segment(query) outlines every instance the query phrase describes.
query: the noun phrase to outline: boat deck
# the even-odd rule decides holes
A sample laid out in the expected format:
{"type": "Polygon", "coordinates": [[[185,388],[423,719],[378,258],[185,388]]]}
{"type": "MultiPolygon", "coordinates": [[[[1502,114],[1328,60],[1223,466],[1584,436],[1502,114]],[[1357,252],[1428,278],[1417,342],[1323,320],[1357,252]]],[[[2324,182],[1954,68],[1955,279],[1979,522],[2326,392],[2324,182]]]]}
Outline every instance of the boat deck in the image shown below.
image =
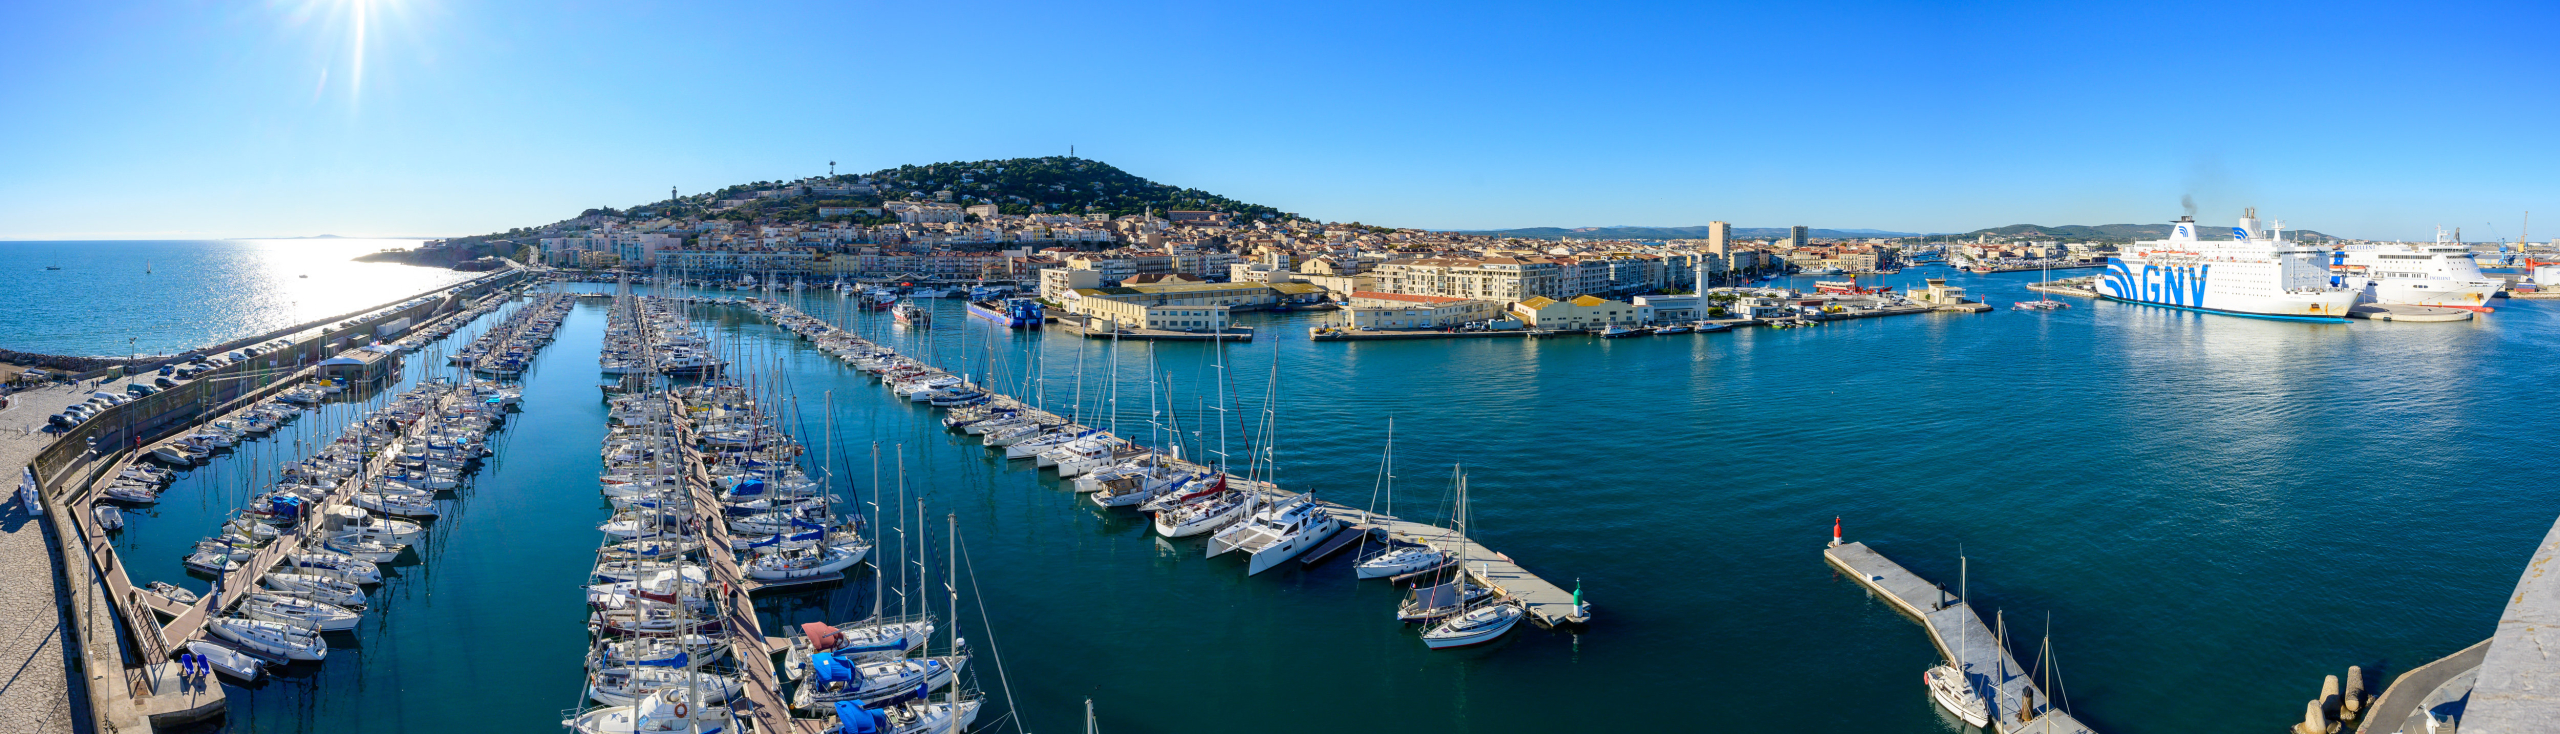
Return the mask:
{"type": "Polygon", "coordinates": [[[1922,622],[1932,641],[1946,659],[1955,663],[1988,697],[1995,728],[2004,733],[2021,732],[2064,734],[2094,734],[2093,730],[2053,704],[2028,676],[2025,666],[1998,645],[1993,632],[1965,601],[1957,598],[1863,544],[1852,542],[1824,549],[1825,559],[1904,613],[1922,622]]]}

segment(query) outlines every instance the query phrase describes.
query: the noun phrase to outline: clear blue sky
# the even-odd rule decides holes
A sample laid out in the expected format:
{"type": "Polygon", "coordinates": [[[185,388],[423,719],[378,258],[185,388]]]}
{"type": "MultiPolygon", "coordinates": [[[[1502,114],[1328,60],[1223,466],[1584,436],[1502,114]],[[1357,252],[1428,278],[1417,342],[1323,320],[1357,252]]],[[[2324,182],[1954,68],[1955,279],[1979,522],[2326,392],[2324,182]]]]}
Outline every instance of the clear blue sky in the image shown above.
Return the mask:
{"type": "Polygon", "coordinates": [[[627,205],[738,182],[940,161],[1078,153],[1147,177],[1328,219],[1437,228],[1733,223],[1952,232],[1997,225],[2167,221],[2187,194],[2217,223],[2251,204],[2295,227],[2359,236],[2425,237],[2434,225],[2463,226],[2472,239],[2515,238],[2522,211],[2544,211],[2536,241],[2560,230],[2560,5],[2429,3],[2097,7],[2090,3],[1407,4],[761,3],[211,1],[6,3],[0,21],[0,239],[469,234],[558,220],[592,205],[627,205]]]}

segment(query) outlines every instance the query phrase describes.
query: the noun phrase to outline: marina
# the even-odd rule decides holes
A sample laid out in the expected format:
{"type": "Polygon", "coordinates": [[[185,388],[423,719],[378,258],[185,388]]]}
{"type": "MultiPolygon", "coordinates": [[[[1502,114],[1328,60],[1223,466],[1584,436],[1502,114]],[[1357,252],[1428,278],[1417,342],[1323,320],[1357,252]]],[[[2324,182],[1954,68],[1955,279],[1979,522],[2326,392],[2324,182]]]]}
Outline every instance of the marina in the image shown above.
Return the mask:
{"type": "MultiPolygon", "coordinates": [[[[1035,422],[1099,421],[1097,428],[1108,428],[1113,415],[1119,420],[1120,431],[1113,434],[1144,443],[1150,430],[1142,396],[1145,395],[1145,355],[1152,349],[1190,350],[1166,355],[1189,361],[1166,378],[1188,373],[1194,369],[1216,372],[1210,342],[1184,344],[1181,341],[1150,348],[1146,342],[1130,341],[1127,346],[1113,349],[1108,339],[1086,340],[1073,338],[1043,342],[1038,333],[1009,329],[982,319],[968,318],[957,300],[937,303],[932,317],[940,326],[929,331],[901,327],[887,312],[848,309],[830,312],[831,304],[837,296],[825,293],[750,302],[743,299],[698,300],[666,312],[700,331],[696,343],[707,360],[696,373],[679,379],[696,380],[729,378],[766,385],[758,389],[757,403],[796,404],[809,418],[774,423],[794,434],[817,427],[820,414],[830,414],[839,418],[835,431],[810,431],[811,453],[823,453],[816,437],[835,435],[839,446],[856,445],[853,453],[866,453],[871,441],[884,441],[884,453],[895,453],[896,444],[924,450],[911,456],[911,474],[920,470],[925,476],[956,474],[977,487],[979,482],[1007,488],[999,490],[1001,501],[1008,504],[1030,501],[1038,506],[1039,496],[1056,496],[1055,504],[1038,517],[1023,517],[1012,532],[1026,535],[1025,541],[1055,544],[1057,529],[1106,530],[1115,527],[1137,530],[1140,538],[1150,536],[1141,525],[1130,529],[1127,511],[1093,507],[1092,495],[1073,491],[1074,478],[1047,479],[1051,470],[1025,471],[1029,463],[1013,459],[1014,469],[1005,469],[1008,460],[997,452],[976,448],[985,439],[945,424],[944,417],[1012,411],[1035,422]],[[886,400],[874,395],[879,388],[855,389],[862,385],[879,385],[878,378],[863,373],[848,361],[825,351],[828,345],[821,340],[775,327],[779,322],[803,320],[802,323],[831,320],[817,315],[831,313],[845,320],[844,335],[860,335],[878,345],[899,344],[895,351],[937,371],[932,373],[962,378],[955,384],[975,383],[985,394],[983,402],[936,407],[910,399],[886,400]],[[1075,380],[1073,363],[1081,342],[1087,357],[1084,381],[1075,380]],[[892,421],[916,421],[913,429],[891,429],[887,434],[877,428],[892,421]],[[822,402],[811,391],[832,391],[833,412],[821,410],[822,402]],[[1118,364],[1124,373],[1116,380],[1103,379],[1109,365],[1118,364]],[[1083,382],[1081,401],[1068,397],[1083,382]],[[1120,384],[1125,392],[1112,396],[1109,385],[1120,384]],[[1110,359],[1094,360],[1093,353],[1117,354],[1110,359]],[[786,391],[778,385],[785,380],[799,385],[786,391]],[[1080,402],[1083,411],[1060,407],[1080,402]],[[984,468],[970,468],[973,462],[989,462],[984,468]],[[840,433],[850,427],[852,436],[840,433]],[[826,377],[831,374],[842,374],[843,378],[826,377]],[[1204,366],[1191,367],[1192,360],[1204,366]]],[[[1573,543],[1560,537],[1537,543],[1534,551],[1516,540],[1505,542],[1503,536],[1488,537],[1470,531],[1468,540],[1448,545],[1472,560],[1463,565],[1468,583],[1496,589],[1520,611],[1525,622],[1501,641],[1481,646],[1493,654],[1471,652],[1469,666],[1515,667],[1564,664],[1546,649],[1567,640],[1590,641],[1612,637],[1624,625],[1655,625],[1647,608],[1662,601],[1643,602],[1643,599],[1661,599],[1663,589],[1631,591],[1622,570],[1588,556],[1588,551],[1568,550],[1573,543]],[[1599,604],[1586,604],[1574,592],[1594,575],[1605,580],[1595,588],[1599,604]],[[1498,662],[1517,658],[1517,664],[1498,662]],[[1540,560],[1554,554],[1555,560],[1540,560]]],[[[776,728],[816,732],[829,725],[825,714],[814,715],[791,702],[799,686],[782,663],[787,663],[799,623],[821,619],[832,626],[862,620],[874,601],[870,583],[880,577],[867,561],[856,567],[806,578],[775,581],[752,578],[742,558],[734,562],[705,557],[704,572],[732,612],[706,619],[718,619],[727,663],[706,673],[732,677],[741,685],[735,710],[743,723],[778,716],[776,728]],[[759,666],[749,661],[786,658],[759,666]]],[[[1336,629],[1331,635],[1366,627],[1386,636],[1381,641],[1399,640],[1394,646],[1412,646],[1404,655],[1450,655],[1450,650],[1430,650],[1415,642],[1422,629],[1413,625],[1383,623],[1358,610],[1383,607],[1393,609],[1399,596],[1409,595],[1406,585],[1424,580],[1412,576],[1390,584],[1387,580],[1355,581],[1349,578],[1361,558],[1374,552],[1378,543],[1362,543],[1384,537],[1448,537],[1445,523],[1386,516],[1374,508],[1361,508],[1358,493],[1340,485],[1368,482],[1352,465],[1315,470],[1331,478],[1316,481],[1322,491],[1314,501],[1326,514],[1338,518],[1342,529],[1320,541],[1308,543],[1296,561],[1250,575],[1244,562],[1231,562],[1229,557],[1206,558],[1220,570],[1213,578],[1233,574],[1244,587],[1227,589],[1220,583],[1209,590],[1229,594],[1250,591],[1255,597],[1298,596],[1291,591],[1323,577],[1342,577],[1340,581],[1325,581],[1316,588],[1339,588],[1340,592],[1356,592],[1350,597],[1335,598],[1339,592],[1328,592],[1323,599],[1292,600],[1264,613],[1286,613],[1291,619],[1314,620],[1336,629]],[[1370,599],[1346,605],[1345,600],[1370,599]]],[[[1892,616],[1928,619],[1924,629],[1934,656],[1962,662],[1978,674],[1987,667],[1995,672],[2006,668],[2012,676],[2037,665],[2032,636],[2022,643],[2018,604],[2005,604],[2012,645],[1995,656],[1991,645],[1977,638],[1996,638],[1999,626],[1983,618],[1990,616],[1988,603],[1982,615],[1972,615],[1973,605],[1959,600],[1942,610],[1930,612],[1920,591],[1900,589],[1890,594],[1878,589],[1877,598],[1891,600],[1892,616]],[[1921,611],[1916,615],[1902,606],[1911,606],[1921,611]]],[[[560,439],[593,441],[600,437],[596,431],[608,425],[605,414],[595,410],[610,406],[560,412],[564,407],[583,404],[596,407],[595,378],[576,374],[591,360],[577,354],[578,346],[545,350],[523,369],[527,380],[541,380],[548,387],[531,383],[525,387],[526,417],[518,420],[585,422],[585,431],[544,430],[560,439]],[[570,362],[565,373],[560,366],[544,367],[539,362],[548,359],[570,362]]],[[[1718,353],[1745,346],[1769,349],[1768,339],[1836,339],[1884,324],[1898,331],[1912,327],[1891,327],[1891,324],[1970,323],[1972,318],[1941,322],[1934,319],[1910,320],[1845,321],[1831,325],[1831,329],[1794,333],[1768,329],[1709,335],[1695,340],[1658,337],[1637,340],[1489,340],[1469,349],[1530,349],[1529,344],[1549,344],[1581,351],[1588,358],[1628,349],[1658,351],[1679,345],[1682,349],[1710,349],[1718,353]]],[[[283,701],[287,691],[303,685],[305,676],[357,664],[356,660],[340,661],[333,654],[330,660],[274,667],[263,678],[275,679],[244,688],[227,678],[219,686],[193,688],[187,698],[175,694],[141,699],[169,707],[172,715],[188,705],[202,707],[213,691],[228,694],[224,696],[226,719],[239,722],[303,720],[304,715],[273,708],[283,701]]],[[[2079,663],[2071,680],[2079,684],[2088,675],[2103,680],[2112,676],[2102,671],[2086,673],[2091,663],[2122,656],[2123,652],[2110,652],[2103,643],[2114,635],[2091,635],[2086,630],[2100,622],[2087,618],[2093,614],[2086,602],[2074,604],[2061,616],[2071,617],[2064,628],[2083,631],[2053,638],[2064,660],[2099,660],[2079,663]]],[[[2106,732],[2151,730],[2140,717],[2127,720],[2122,715],[2106,719],[2105,727],[2083,723],[2092,706],[2101,711],[2123,705],[2121,690],[2092,699],[2065,696],[2072,711],[2055,711],[2034,717],[2035,725],[2061,726],[2067,721],[2078,728],[2054,730],[2105,730],[2106,732]]],[[[442,331],[441,322],[418,326],[416,333],[422,338],[407,374],[382,389],[404,390],[408,380],[460,368],[452,358],[467,352],[458,340],[445,348],[424,339],[442,331]]],[[[1497,504],[1507,504],[1501,476],[1524,464],[1550,477],[1564,457],[1514,451],[1497,461],[1469,461],[1482,468],[1469,472],[1490,479],[1478,494],[1497,504]]],[[[1017,635],[1000,631],[1028,625],[1035,630],[1041,623],[1017,613],[991,614],[988,618],[1006,643],[1005,658],[1014,663],[1018,656],[1034,665],[1059,654],[1056,643],[1035,639],[1017,646],[1017,635]]],[[[545,623],[542,630],[528,630],[536,638],[552,638],[545,644],[556,650],[565,643],[568,650],[551,654],[572,662],[567,666],[571,670],[552,673],[552,679],[576,678],[580,647],[596,641],[576,632],[577,622],[551,616],[560,623],[545,623]]],[[[564,335],[587,333],[563,340],[593,345],[612,298],[579,298],[573,316],[562,320],[564,335]]],[[[157,619],[174,622],[206,603],[202,596],[194,602],[180,602],[143,587],[129,591],[135,604],[157,619]]],[[[1196,410],[1189,403],[1197,393],[1214,395],[1215,381],[1185,381],[1181,389],[1171,391],[1176,401],[1184,403],[1179,420],[1188,432],[1206,431],[1214,423],[1194,423],[1195,420],[1215,421],[1216,410],[1196,410]]],[[[1176,540],[1170,549],[1160,547],[1154,552],[1159,562],[1175,565],[1141,574],[1157,578],[1164,570],[1183,570],[1203,561],[1198,556],[1207,534],[1176,540]]],[[[2021,701],[2033,699],[2045,707],[2045,690],[2025,677],[2013,677],[2013,685],[1993,690],[1992,701],[2008,701],[2002,710],[2013,716],[2021,701]]],[[[124,515],[129,523],[138,523],[108,535],[129,540],[169,530],[148,516],[154,511],[167,512],[169,501],[124,515]]],[[[1240,350],[1249,349],[1241,344],[1229,345],[1232,358],[1251,360],[1232,368],[1239,387],[1248,387],[1261,380],[1256,372],[1268,369],[1268,358],[1240,350]]],[[[1029,680],[1029,691],[1036,698],[992,703],[993,711],[1008,712],[1022,705],[1060,707],[1060,695],[1050,684],[1029,680]]],[[[1277,334],[1303,327],[1305,320],[1321,320],[1322,314],[1274,314],[1257,317],[1256,327],[1282,330],[1277,334]]],[[[210,468],[236,458],[216,458],[214,464],[187,471],[162,494],[184,497],[210,468]]],[[[1451,444],[1426,432],[1398,443],[1413,443],[1402,452],[1453,453],[1451,444]]],[[[1908,558],[1874,575],[1905,579],[1899,586],[1928,588],[1908,558]]],[[[1908,674],[1926,667],[1925,661],[1908,668],[1874,671],[1891,675],[1885,690],[1918,692],[1908,674]]],[[[1168,453],[1166,465],[1195,471],[1212,465],[1193,460],[1202,450],[1198,440],[1188,440],[1178,463],[1168,453]]],[[[429,566],[476,563],[467,557],[476,550],[469,540],[440,553],[445,560],[430,559],[429,566]]],[[[1304,479],[1261,486],[1275,506],[1295,498],[1304,479]]],[[[697,493],[687,499],[695,516],[716,514],[722,500],[716,493],[697,493]]],[[[2101,313],[2079,313],[2090,308],[2040,316],[1999,315],[1983,317],[1990,323],[2017,319],[2116,317],[2101,313]]],[[[1967,283],[1973,289],[1992,298],[2000,298],[2003,288],[2029,293],[2028,282],[1967,283]]],[[[364,611],[357,635],[395,634],[402,624],[376,626],[374,611],[364,611]]],[[[1195,568],[1160,580],[1170,590],[1202,586],[1195,568]]],[[[215,415],[204,423],[241,421],[257,413],[240,409],[257,406],[255,399],[215,415]]],[[[1525,522],[1515,509],[1496,512],[1485,524],[1498,530],[1525,522]]],[[[452,518],[438,519],[432,537],[473,538],[467,524],[476,520],[471,512],[458,515],[464,529],[449,537],[441,528],[452,518]]],[[[391,584],[416,583],[407,579],[418,572],[402,569],[410,561],[386,565],[384,576],[391,584]]],[[[1303,414],[1312,409],[1322,415],[1322,406],[1291,397],[1279,408],[1283,414],[1303,414]]],[[[904,597],[910,603],[927,600],[941,617],[942,602],[939,587],[922,594],[911,590],[904,597]]],[[[1389,342],[1324,346],[1325,348],[1404,349],[1423,346],[1389,342]]],[[[564,712],[556,702],[564,688],[553,686],[549,691],[531,691],[529,697],[553,701],[547,708],[554,713],[564,712]]],[[[1315,443],[1327,453],[1361,453],[1357,448],[1318,438],[1315,443]]],[[[595,562],[594,548],[573,552],[587,557],[568,573],[588,574],[587,567],[595,562]]],[[[1012,585],[1024,588],[1012,593],[1038,593],[1040,582],[1014,576],[1012,585]]],[[[2529,312],[2503,309],[2497,318],[2509,323],[2535,316],[2529,312]]],[[[1443,345],[1429,345],[1434,359],[1476,359],[1465,354],[1445,355],[1443,345]]],[[[685,435],[693,437],[680,445],[697,446],[702,440],[698,428],[687,427],[685,435]]],[[[902,565],[909,574],[916,573],[913,564],[892,563],[887,566],[891,581],[902,565]]],[[[1118,574],[1134,570],[1125,561],[1103,561],[1118,574]]],[[[1262,344],[1263,352],[1279,349],[1283,354],[1308,347],[1262,344]]],[[[1260,400],[1260,389],[1248,391],[1238,408],[1260,400]]],[[[2013,568],[1999,575],[2040,575],[2030,568],[2013,568]]],[[[977,610],[970,609],[964,627],[979,627],[977,610]]],[[[140,681],[169,676],[144,667],[140,681]]],[[[1892,533],[1868,542],[1910,542],[1892,533]]],[[[237,611],[246,593],[229,594],[229,604],[237,611]]],[[[716,476],[697,475],[701,486],[718,486],[716,476]]],[[[413,651],[407,658],[432,666],[432,658],[413,651]]],[[[301,383],[275,383],[284,385],[272,397],[298,389],[301,383]]],[[[977,530],[964,530],[964,533],[991,532],[983,520],[968,520],[983,525],[977,530]]],[[[152,574],[137,574],[132,583],[155,580],[152,574]]],[[[901,595],[891,594],[884,601],[896,608],[901,595]]],[[[933,653],[941,656],[944,643],[937,636],[933,653]]],[[[1162,673],[1174,673],[1180,666],[1155,666],[1162,673]]],[[[397,598],[382,603],[395,611],[401,603],[397,598]]],[[[726,543],[739,543],[743,536],[721,536],[726,543]]],[[[607,513],[590,516],[589,524],[607,519],[607,513]]],[[[1975,575],[1981,575],[1983,559],[1977,553],[1975,575]]],[[[1428,500],[1415,505],[1428,518],[1428,500]]],[[[1021,697],[1026,680],[1012,681],[1021,697]]],[[[496,312],[470,314],[474,318],[493,318],[496,312]]],[[[495,481],[506,482],[507,471],[492,475],[495,481]]],[[[140,448],[146,454],[167,439],[140,448]]],[[[683,465],[703,466],[699,459],[687,459],[683,465]]],[[[1479,682],[1479,685],[1510,686],[1500,681],[1479,682]]],[[[2015,567],[2022,559],[2005,558],[2005,564],[2015,567]]],[[[1416,514],[1398,500],[1403,515],[1416,514]]],[[[1419,659],[1426,667],[1446,664],[1419,659]]],[[[939,565],[941,552],[926,560],[939,565]]],[[[486,489],[473,490],[478,496],[491,496],[486,489]]],[[[1134,591],[1114,583],[1120,594],[1134,591]]],[[[857,521],[870,522],[868,509],[857,521]]],[[[284,430],[302,430],[297,424],[288,424],[284,430]]],[[[1263,604],[1283,602],[1282,598],[1267,599],[1263,604]]],[[[859,465],[863,458],[838,464],[859,465]]],[[[579,471],[573,464],[561,468],[571,472],[579,471]]],[[[496,516],[480,516],[478,522],[496,519],[496,516]]],[[[1850,629],[1864,629],[1863,623],[1852,623],[1850,629]]],[[[867,493],[868,481],[855,494],[867,493]]],[[[1848,564],[1865,569],[1866,561],[1848,564]]],[[[183,680],[169,679],[184,690],[183,680]]],[[[1975,584],[1977,596],[1982,596],[1981,584],[1975,584]]],[[[1301,641],[1321,649],[1322,643],[1301,641]]],[[[1648,409],[1632,408],[1638,416],[1648,409]]],[[[1364,354],[1363,359],[1375,359],[1378,355],[1364,354]]],[[[489,486],[490,476],[478,480],[489,486]]],[[[1868,664],[1853,665],[1852,668],[1865,669],[1868,664]]],[[[575,517],[564,517],[574,527],[575,517]]],[[[1108,664],[1117,669],[1127,663],[1108,664]]],[[[1857,681],[1863,673],[1848,676],[1857,681]]],[[[332,636],[346,635],[344,632],[327,633],[332,636]]],[[[1085,559],[1085,565],[1101,559],[1085,559]]],[[[186,591],[201,592],[201,586],[186,591]]],[[[236,588],[226,580],[225,588],[236,588]]]]}

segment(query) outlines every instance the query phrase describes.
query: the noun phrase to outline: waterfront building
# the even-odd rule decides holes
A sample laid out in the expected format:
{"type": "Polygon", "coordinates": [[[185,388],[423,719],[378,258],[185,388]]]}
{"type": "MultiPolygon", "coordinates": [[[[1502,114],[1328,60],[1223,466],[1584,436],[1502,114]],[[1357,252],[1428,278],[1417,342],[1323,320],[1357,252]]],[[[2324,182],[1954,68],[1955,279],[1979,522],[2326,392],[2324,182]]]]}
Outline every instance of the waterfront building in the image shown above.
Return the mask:
{"type": "Polygon", "coordinates": [[[1062,268],[1048,268],[1040,271],[1039,288],[1039,297],[1054,303],[1064,303],[1074,297],[1077,290],[1101,288],[1106,285],[1100,272],[1088,269],[1062,268]]]}
{"type": "Polygon", "coordinates": [[[1500,319],[1505,313],[1500,304],[1482,300],[1372,292],[1352,292],[1344,309],[1347,321],[1354,329],[1435,329],[1456,327],[1472,322],[1500,319]]]}
{"type": "Polygon", "coordinates": [[[1562,265],[1552,259],[1500,257],[1472,258],[1450,257],[1430,257],[1386,261],[1377,271],[1381,292],[1466,298],[1507,303],[1568,292],[1567,273],[1562,265]]]}
{"type": "Polygon", "coordinates": [[[1633,297],[1631,303],[1638,311],[1638,318],[1645,323],[1661,323],[1695,321],[1710,318],[1701,305],[1701,296],[1694,294],[1682,295],[1645,295],[1633,297]]]}
{"type": "Polygon", "coordinates": [[[1074,313],[1110,322],[1119,326],[1186,331],[1222,330],[1229,324],[1230,308],[1219,305],[1185,304],[1154,304],[1131,300],[1122,300],[1101,292],[1122,289],[1092,289],[1094,293],[1085,293],[1070,306],[1074,313]]]}
{"type": "Polygon", "coordinates": [[[1516,303],[1511,311],[1532,328],[1548,330],[1592,330],[1614,325],[1635,326],[1640,324],[1640,314],[1634,304],[1588,295],[1583,295],[1564,301],[1543,297],[1535,297],[1516,303]]]}

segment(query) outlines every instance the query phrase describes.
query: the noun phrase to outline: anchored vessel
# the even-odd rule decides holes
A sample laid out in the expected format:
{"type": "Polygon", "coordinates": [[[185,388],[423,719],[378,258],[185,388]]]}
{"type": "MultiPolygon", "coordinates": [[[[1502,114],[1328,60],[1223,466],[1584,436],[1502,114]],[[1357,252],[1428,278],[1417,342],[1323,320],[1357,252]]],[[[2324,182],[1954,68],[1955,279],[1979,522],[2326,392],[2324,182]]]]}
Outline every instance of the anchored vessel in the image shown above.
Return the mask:
{"type": "Polygon", "coordinates": [[[2483,274],[2468,248],[2439,227],[2434,244],[2418,247],[2399,243],[2344,246],[2331,259],[2331,271],[2346,279],[2361,279],[2365,286],[2358,293],[2358,302],[2445,307],[2487,312],[2486,302],[2501,289],[2502,283],[2483,274]]]}
{"type": "Polygon", "coordinates": [[[2280,222],[2272,230],[2261,230],[2253,208],[2231,230],[2232,240],[2204,240],[2191,216],[2181,217],[2168,239],[2137,242],[2108,260],[2107,271],[2094,283],[2097,294],[2107,299],[2258,318],[2342,323],[2356,301],[2361,282],[2349,286],[2345,276],[2332,273],[2322,257],[2330,253],[2321,248],[2285,240],[2280,222]]]}

